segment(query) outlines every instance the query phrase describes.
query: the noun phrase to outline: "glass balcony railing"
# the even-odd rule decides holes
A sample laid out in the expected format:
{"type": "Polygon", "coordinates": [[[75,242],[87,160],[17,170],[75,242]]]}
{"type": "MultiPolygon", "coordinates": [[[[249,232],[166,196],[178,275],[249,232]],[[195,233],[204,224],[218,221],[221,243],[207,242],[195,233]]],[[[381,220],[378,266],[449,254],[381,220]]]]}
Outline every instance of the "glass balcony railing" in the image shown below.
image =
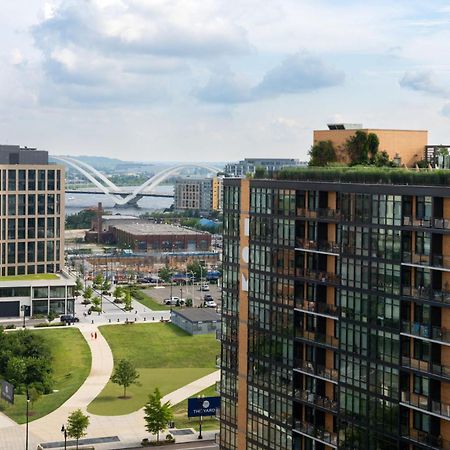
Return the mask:
{"type": "Polygon", "coordinates": [[[417,219],[413,217],[409,216],[403,216],[403,225],[407,226],[411,226],[423,228],[450,229],[450,219],[436,218],[429,218],[417,219]]]}
{"type": "Polygon", "coordinates": [[[401,401],[406,404],[425,411],[430,412],[445,418],[450,418],[450,404],[445,403],[435,400],[430,399],[428,396],[403,391],[401,394],[401,401]]]}
{"type": "Polygon", "coordinates": [[[426,255],[409,252],[403,252],[403,262],[413,264],[435,268],[440,269],[450,269],[450,257],[441,255],[440,254],[426,255]]]}
{"type": "Polygon", "coordinates": [[[417,322],[402,321],[402,332],[410,334],[416,336],[428,339],[445,343],[450,343],[450,332],[446,328],[424,324],[417,322]]]}
{"type": "Polygon", "coordinates": [[[450,450],[450,442],[440,436],[431,435],[431,434],[416,430],[412,428],[408,428],[404,433],[402,431],[402,437],[407,439],[421,444],[433,449],[446,450],[450,450]]]}
{"type": "Polygon", "coordinates": [[[296,276],[309,279],[323,282],[327,282],[336,284],[340,283],[340,276],[334,273],[327,272],[325,271],[305,269],[303,268],[296,268],[296,276]]]}
{"type": "Polygon", "coordinates": [[[311,437],[319,440],[332,446],[336,447],[338,442],[338,435],[335,433],[326,430],[320,427],[313,426],[312,424],[298,420],[295,420],[294,425],[294,429],[302,433],[311,437]]]}
{"type": "Polygon", "coordinates": [[[310,301],[303,299],[295,299],[295,308],[309,313],[314,313],[326,315],[334,317],[338,317],[339,313],[339,309],[337,306],[328,304],[323,302],[316,302],[310,301]]]}
{"type": "Polygon", "coordinates": [[[297,239],[296,244],[297,248],[312,251],[325,252],[332,253],[338,255],[340,252],[340,246],[336,242],[328,241],[321,241],[302,239],[297,239]]]}
{"type": "Polygon", "coordinates": [[[415,359],[407,356],[402,356],[402,365],[405,367],[426,373],[431,373],[438,376],[443,377],[450,379],[450,366],[447,366],[432,362],[415,359]]]}
{"type": "Polygon", "coordinates": [[[450,291],[446,290],[438,290],[434,289],[430,286],[412,287],[414,286],[402,286],[402,295],[420,299],[433,301],[441,303],[450,304],[450,291]]]}
{"type": "Polygon", "coordinates": [[[338,339],[333,336],[311,331],[296,329],[295,332],[295,337],[304,339],[309,341],[313,343],[317,343],[329,346],[337,349],[339,343],[338,339]]]}
{"type": "Polygon", "coordinates": [[[326,219],[334,219],[339,220],[341,215],[339,210],[328,208],[316,208],[315,210],[311,210],[303,208],[297,208],[297,216],[302,217],[315,219],[319,218],[326,219]]]}
{"type": "Polygon", "coordinates": [[[337,402],[327,397],[323,397],[306,390],[295,390],[294,394],[295,398],[296,398],[304,402],[310,403],[328,410],[335,412],[337,411],[337,402]]]}
{"type": "Polygon", "coordinates": [[[302,360],[296,359],[294,363],[294,368],[308,374],[312,376],[317,376],[328,380],[337,382],[339,375],[337,369],[328,368],[318,364],[313,363],[309,361],[302,360]]]}

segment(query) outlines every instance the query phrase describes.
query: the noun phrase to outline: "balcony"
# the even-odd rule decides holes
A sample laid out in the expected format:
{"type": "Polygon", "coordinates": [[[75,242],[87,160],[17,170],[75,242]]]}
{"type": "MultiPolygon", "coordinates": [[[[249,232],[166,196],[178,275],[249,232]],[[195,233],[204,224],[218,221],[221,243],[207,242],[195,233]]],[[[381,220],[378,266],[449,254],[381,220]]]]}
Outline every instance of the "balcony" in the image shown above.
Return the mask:
{"type": "Polygon", "coordinates": [[[308,375],[313,376],[330,381],[334,383],[337,383],[339,375],[337,370],[325,367],[308,361],[302,360],[295,360],[294,365],[294,369],[300,372],[308,375]]]}
{"type": "Polygon", "coordinates": [[[334,273],[327,272],[325,271],[305,269],[303,268],[296,268],[296,276],[299,277],[317,281],[338,284],[340,283],[340,276],[334,273]]]}
{"type": "Polygon", "coordinates": [[[450,379],[450,366],[446,366],[431,362],[427,361],[419,360],[409,357],[402,356],[402,365],[405,367],[428,374],[430,373],[443,378],[450,379]]]}
{"type": "Polygon", "coordinates": [[[404,404],[412,407],[429,413],[447,420],[450,420],[450,404],[443,403],[439,401],[432,400],[427,396],[417,394],[403,391],[401,394],[401,402],[404,404]]]}
{"type": "Polygon", "coordinates": [[[403,252],[403,262],[401,263],[408,265],[408,264],[426,267],[430,267],[435,269],[450,270],[450,257],[441,255],[440,254],[426,255],[419,254],[408,252],[403,252]]]}
{"type": "Polygon", "coordinates": [[[311,331],[296,329],[295,332],[295,337],[305,340],[312,343],[321,344],[333,348],[337,348],[339,343],[338,339],[333,336],[311,331]]]}
{"type": "Polygon", "coordinates": [[[314,210],[311,210],[303,208],[297,208],[297,217],[304,217],[310,219],[328,219],[339,220],[341,216],[340,211],[335,209],[327,208],[318,208],[314,210]]]}
{"type": "Polygon", "coordinates": [[[410,216],[403,216],[403,226],[410,226],[422,228],[450,229],[450,219],[436,218],[432,219],[430,218],[420,219],[416,219],[410,216]]]}
{"type": "Polygon", "coordinates": [[[402,333],[423,338],[427,340],[433,341],[445,344],[450,345],[450,332],[446,328],[435,326],[423,324],[416,322],[402,321],[402,333]]]}
{"type": "Polygon", "coordinates": [[[330,241],[319,241],[303,239],[297,239],[296,242],[297,249],[313,252],[332,254],[336,256],[340,255],[340,247],[337,243],[330,241]]]}
{"type": "Polygon", "coordinates": [[[221,355],[216,355],[216,366],[217,368],[221,368],[221,355]]]}
{"type": "Polygon", "coordinates": [[[439,303],[446,304],[450,305],[450,291],[444,290],[436,290],[429,286],[423,286],[418,288],[410,286],[402,286],[402,295],[414,298],[432,301],[439,303]]]}
{"type": "Polygon", "coordinates": [[[337,306],[329,304],[322,302],[316,302],[310,301],[303,299],[295,299],[295,309],[300,310],[300,311],[314,315],[329,317],[335,319],[337,319],[339,315],[339,309],[337,306]]]}
{"type": "Polygon", "coordinates": [[[439,436],[436,436],[410,428],[404,433],[402,433],[402,437],[409,440],[427,447],[431,449],[450,450],[450,441],[446,440],[439,436]]]}
{"type": "Polygon", "coordinates": [[[299,400],[303,402],[313,404],[324,409],[326,409],[332,412],[337,412],[337,402],[327,397],[323,397],[306,390],[295,390],[294,397],[299,400]]]}
{"type": "Polygon", "coordinates": [[[337,449],[338,435],[335,433],[327,431],[319,427],[316,427],[308,423],[299,420],[295,420],[294,425],[294,431],[304,435],[322,443],[326,445],[329,445],[337,449]]]}

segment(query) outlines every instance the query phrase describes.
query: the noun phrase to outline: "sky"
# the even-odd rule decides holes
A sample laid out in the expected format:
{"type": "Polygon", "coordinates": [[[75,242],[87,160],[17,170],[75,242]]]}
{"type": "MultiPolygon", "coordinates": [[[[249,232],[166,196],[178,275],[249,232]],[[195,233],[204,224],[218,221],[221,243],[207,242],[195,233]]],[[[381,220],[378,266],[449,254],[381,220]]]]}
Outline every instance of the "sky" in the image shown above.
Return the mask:
{"type": "Polygon", "coordinates": [[[429,129],[430,144],[450,144],[450,6],[448,1],[432,0],[340,0],[65,0],[1,0],[0,24],[0,142],[44,149],[55,155],[96,155],[143,161],[231,161],[251,157],[291,157],[306,160],[314,129],[324,129],[329,122],[361,123],[368,128],[429,129]]]}

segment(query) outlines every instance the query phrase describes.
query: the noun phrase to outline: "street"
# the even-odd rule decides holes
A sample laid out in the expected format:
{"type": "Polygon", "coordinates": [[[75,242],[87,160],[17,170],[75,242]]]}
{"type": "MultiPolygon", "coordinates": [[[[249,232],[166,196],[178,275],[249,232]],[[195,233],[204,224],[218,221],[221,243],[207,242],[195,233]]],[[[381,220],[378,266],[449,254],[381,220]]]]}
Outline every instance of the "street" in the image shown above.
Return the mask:
{"type": "MultiPolygon", "coordinates": [[[[195,450],[199,449],[206,450],[216,450],[220,447],[212,441],[199,441],[197,442],[191,442],[180,444],[168,445],[164,445],[164,449],[171,450],[195,450]]],[[[127,450],[142,450],[142,447],[136,447],[134,448],[127,448],[127,450]]]]}

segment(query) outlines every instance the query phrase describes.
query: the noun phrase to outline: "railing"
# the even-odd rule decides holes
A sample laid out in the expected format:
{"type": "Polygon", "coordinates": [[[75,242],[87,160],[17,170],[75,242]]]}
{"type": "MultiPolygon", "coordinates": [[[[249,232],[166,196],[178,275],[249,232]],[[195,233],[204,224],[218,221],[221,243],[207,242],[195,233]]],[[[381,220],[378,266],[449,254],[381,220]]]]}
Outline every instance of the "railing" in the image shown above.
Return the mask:
{"type": "Polygon", "coordinates": [[[423,228],[450,229],[450,219],[437,218],[431,219],[432,218],[421,219],[417,219],[413,217],[409,216],[403,216],[403,225],[407,226],[411,226],[423,228]]]}
{"type": "Polygon", "coordinates": [[[443,403],[439,401],[432,400],[427,396],[417,394],[409,392],[401,392],[401,400],[402,402],[420,409],[426,411],[442,416],[446,418],[450,418],[450,404],[443,403]]]}
{"type": "Polygon", "coordinates": [[[221,368],[221,355],[216,355],[216,366],[217,368],[221,368]]]}
{"type": "Polygon", "coordinates": [[[316,208],[315,210],[311,210],[303,208],[297,208],[297,216],[308,218],[313,218],[334,219],[339,220],[341,215],[340,211],[335,209],[327,208],[316,208]]]}
{"type": "Polygon", "coordinates": [[[296,276],[324,282],[336,283],[340,283],[340,276],[334,273],[326,272],[327,271],[313,270],[306,269],[300,268],[296,268],[296,276]]]}
{"type": "Polygon", "coordinates": [[[432,448],[446,450],[450,450],[450,442],[444,439],[440,436],[436,436],[420,431],[414,429],[410,427],[402,434],[403,437],[419,443],[423,444],[432,448]]]}
{"type": "Polygon", "coordinates": [[[446,343],[450,343],[450,332],[445,328],[436,326],[428,325],[417,322],[402,321],[402,332],[421,337],[438,341],[446,343]]]}
{"type": "Polygon", "coordinates": [[[298,248],[308,250],[327,252],[331,253],[340,254],[340,246],[336,242],[328,241],[318,241],[303,239],[296,239],[296,244],[298,248]]]}
{"type": "Polygon", "coordinates": [[[447,366],[427,361],[419,360],[410,357],[404,356],[402,358],[402,365],[409,368],[427,373],[431,373],[443,377],[450,378],[450,366],[447,366]]]}
{"type": "Polygon", "coordinates": [[[295,299],[295,308],[299,309],[303,311],[327,315],[337,317],[339,313],[339,309],[337,306],[329,304],[322,302],[316,302],[310,301],[303,299],[295,299]]]}
{"type": "Polygon", "coordinates": [[[431,288],[431,286],[423,286],[418,288],[410,286],[403,286],[402,289],[402,295],[422,299],[443,303],[450,304],[450,291],[444,290],[436,290],[431,288]]]}
{"type": "Polygon", "coordinates": [[[338,381],[338,377],[339,375],[337,369],[328,368],[308,361],[302,360],[295,360],[294,364],[294,368],[310,374],[314,375],[333,381],[338,381]]]}
{"type": "Polygon", "coordinates": [[[323,397],[319,395],[313,393],[309,391],[301,390],[295,390],[294,396],[298,399],[308,403],[311,403],[317,406],[336,412],[337,410],[337,402],[327,397],[323,397]]]}
{"type": "Polygon", "coordinates": [[[330,347],[337,348],[339,343],[338,339],[333,336],[328,335],[321,333],[304,330],[296,329],[295,334],[296,337],[305,339],[311,342],[318,343],[330,346],[330,347]]]}
{"type": "Polygon", "coordinates": [[[326,443],[328,443],[334,446],[337,446],[338,438],[337,434],[326,430],[319,427],[316,427],[308,423],[299,420],[295,420],[294,425],[294,429],[295,429],[307,435],[320,440],[326,443]]]}
{"type": "Polygon", "coordinates": [[[420,265],[434,267],[439,268],[450,269],[450,257],[437,254],[429,255],[425,255],[409,252],[403,252],[403,262],[420,265]]]}

